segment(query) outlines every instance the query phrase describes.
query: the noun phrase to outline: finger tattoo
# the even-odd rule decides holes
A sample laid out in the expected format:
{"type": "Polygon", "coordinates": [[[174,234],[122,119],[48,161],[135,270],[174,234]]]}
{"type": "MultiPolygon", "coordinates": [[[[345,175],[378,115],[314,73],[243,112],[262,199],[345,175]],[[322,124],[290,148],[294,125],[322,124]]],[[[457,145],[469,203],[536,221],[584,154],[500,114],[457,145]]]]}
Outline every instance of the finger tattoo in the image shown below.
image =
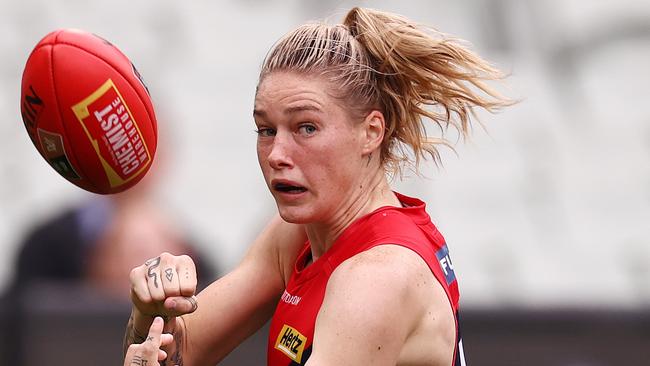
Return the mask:
{"type": "Polygon", "coordinates": [[[173,275],[173,270],[172,268],[167,268],[165,271],[166,277],[170,283],[171,281],[172,283],[173,275]]]}
{"type": "Polygon", "coordinates": [[[153,278],[155,287],[158,288],[157,277],[157,273],[152,272],[159,266],[160,262],[160,257],[156,257],[156,258],[150,260],[144,263],[148,266],[148,277],[153,278]]]}
{"type": "Polygon", "coordinates": [[[145,359],[138,355],[135,355],[131,363],[133,365],[142,366],[146,366],[148,361],[148,360],[145,359]]]}
{"type": "Polygon", "coordinates": [[[148,336],[146,340],[149,341],[151,341],[155,338],[152,336],[148,336]]]}

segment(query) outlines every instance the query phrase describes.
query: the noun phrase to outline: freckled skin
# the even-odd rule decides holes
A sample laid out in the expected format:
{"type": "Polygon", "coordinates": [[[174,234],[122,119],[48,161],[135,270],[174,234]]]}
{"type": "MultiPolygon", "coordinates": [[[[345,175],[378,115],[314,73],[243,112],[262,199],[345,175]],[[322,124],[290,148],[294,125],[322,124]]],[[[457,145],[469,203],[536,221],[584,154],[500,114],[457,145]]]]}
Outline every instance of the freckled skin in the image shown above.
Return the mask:
{"type": "Polygon", "coordinates": [[[359,172],[365,159],[362,154],[359,136],[363,131],[352,121],[339,101],[335,99],[326,92],[330,86],[324,80],[288,73],[272,73],[261,82],[255,101],[255,109],[265,112],[263,116],[255,116],[258,128],[271,128],[275,130],[276,135],[271,137],[259,136],[257,147],[258,159],[267,184],[273,179],[288,179],[306,187],[308,191],[304,198],[294,202],[286,202],[269,186],[276,199],[280,215],[289,222],[300,223],[326,221],[338,216],[338,212],[348,209],[347,203],[353,200],[349,192],[356,191],[352,188],[363,184],[359,172]],[[319,111],[311,110],[285,114],[286,109],[299,106],[311,106],[319,111]],[[314,124],[315,132],[308,134],[299,128],[305,123],[314,124]]]}

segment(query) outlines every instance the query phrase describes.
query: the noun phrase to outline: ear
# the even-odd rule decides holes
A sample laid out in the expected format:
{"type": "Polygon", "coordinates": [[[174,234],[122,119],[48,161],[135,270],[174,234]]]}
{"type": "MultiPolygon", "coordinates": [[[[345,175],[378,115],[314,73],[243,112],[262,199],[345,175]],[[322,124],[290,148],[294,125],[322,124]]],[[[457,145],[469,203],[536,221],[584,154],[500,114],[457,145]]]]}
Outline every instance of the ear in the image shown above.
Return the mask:
{"type": "Polygon", "coordinates": [[[367,155],[380,148],[383,141],[385,129],[385,120],[383,115],[384,114],[377,110],[373,110],[365,117],[363,125],[364,130],[362,138],[363,138],[362,154],[367,155]]]}

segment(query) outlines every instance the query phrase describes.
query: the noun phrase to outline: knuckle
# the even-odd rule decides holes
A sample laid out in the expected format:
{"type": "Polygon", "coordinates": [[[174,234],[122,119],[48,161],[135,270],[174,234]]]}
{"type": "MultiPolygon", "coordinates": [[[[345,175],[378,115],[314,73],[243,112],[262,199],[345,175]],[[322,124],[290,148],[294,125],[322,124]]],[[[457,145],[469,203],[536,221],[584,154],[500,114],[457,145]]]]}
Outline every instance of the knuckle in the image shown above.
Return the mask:
{"type": "Polygon", "coordinates": [[[131,270],[129,276],[131,282],[133,283],[137,281],[141,276],[140,277],[141,271],[141,267],[143,266],[138,266],[140,267],[136,267],[131,270]]]}
{"type": "Polygon", "coordinates": [[[144,291],[140,288],[135,286],[132,286],[131,296],[133,300],[137,300],[145,304],[150,302],[150,297],[148,292],[144,291]]]}
{"type": "Polygon", "coordinates": [[[158,348],[150,341],[149,341],[142,343],[142,347],[145,354],[150,355],[157,353],[158,348]]]}
{"type": "Polygon", "coordinates": [[[137,344],[133,343],[135,344],[130,344],[127,349],[127,356],[132,355],[137,352],[137,351],[140,347],[140,344],[137,344]]]}
{"type": "Polygon", "coordinates": [[[195,285],[188,285],[181,288],[181,295],[186,296],[190,296],[195,294],[196,290],[195,285]]]}
{"type": "Polygon", "coordinates": [[[191,277],[187,278],[184,278],[179,285],[180,285],[181,289],[188,289],[193,288],[195,287],[197,283],[197,279],[194,277],[189,276],[191,277]]]}
{"type": "Polygon", "coordinates": [[[195,289],[194,286],[188,285],[183,285],[185,286],[181,286],[181,295],[186,296],[190,296],[194,294],[195,293],[195,289]]]}
{"type": "Polygon", "coordinates": [[[194,295],[194,287],[192,286],[186,286],[182,288],[181,289],[181,295],[184,296],[189,296],[194,295]]]}
{"type": "Polygon", "coordinates": [[[153,291],[155,292],[151,293],[152,302],[159,302],[164,301],[166,297],[164,292],[162,291],[153,291]]]}
{"type": "Polygon", "coordinates": [[[180,294],[180,290],[178,286],[176,285],[175,287],[174,285],[170,283],[170,284],[164,286],[165,295],[169,297],[170,296],[177,296],[180,294]]]}
{"type": "Polygon", "coordinates": [[[181,295],[181,291],[178,289],[169,289],[165,294],[166,298],[169,297],[176,297],[181,295]]]}
{"type": "Polygon", "coordinates": [[[132,302],[138,309],[143,310],[151,306],[153,302],[151,297],[149,296],[147,297],[136,295],[132,298],[132,302]]]}

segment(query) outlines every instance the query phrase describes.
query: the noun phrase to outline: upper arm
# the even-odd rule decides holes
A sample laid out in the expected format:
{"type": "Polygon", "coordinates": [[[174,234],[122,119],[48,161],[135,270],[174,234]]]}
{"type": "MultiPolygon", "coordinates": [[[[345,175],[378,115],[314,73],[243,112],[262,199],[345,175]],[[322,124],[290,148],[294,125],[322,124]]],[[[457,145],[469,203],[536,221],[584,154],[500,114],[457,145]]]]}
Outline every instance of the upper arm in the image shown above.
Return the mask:
{"type": "Polygon", "coordinates": [[[391,245],[386,245],[371,249],[347,260],[338,267],[329,279],[323,303],[317,317],[312,354],[307,364],[311,366],[334,365],[395,365],[408,336],[416,327],[423,307],[414,284],[410,262],[417,261],[426,266],[417,255],[403,248],[391,245]]]}
{"type": "Polygon", "coordinates": [[[186,340],[184,360],[186,365],[213,364],[224,357],[242,341],[265,323],[271,316],[278,299],[285,286],[283,275],[285,271],[282,266],[304,241],[304,229],[300,226],[287,223],[276,216],[255,240],[242,261],[235,269],[210,285],[198,295],[198,309],[193,313],[183,317],[186,329],[186,340]]]}

